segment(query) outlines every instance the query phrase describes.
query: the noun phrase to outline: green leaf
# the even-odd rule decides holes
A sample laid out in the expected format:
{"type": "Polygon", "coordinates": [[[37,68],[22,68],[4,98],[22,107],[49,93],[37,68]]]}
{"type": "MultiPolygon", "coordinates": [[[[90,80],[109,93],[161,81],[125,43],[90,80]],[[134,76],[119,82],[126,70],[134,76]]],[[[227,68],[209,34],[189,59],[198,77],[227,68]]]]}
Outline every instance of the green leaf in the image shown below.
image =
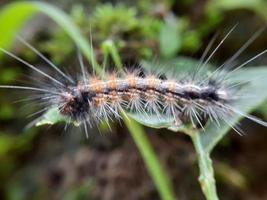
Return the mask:
{"type": "MultiPolygon", "coordinates": [[[[266,80],[267,74],[267,67],[254,67],[256,68],[250,67],[252,68],[247,68],[239,71],[235,78],[238,81],[250,81],[248,85],[247,84],[245,89],[244,94],[249,94],[250,97],[240,102],[236,107],[239,110],[246,114],[254,110],[262,104],[267,100],[267,84],[266,80]]],[[[215,124],[211,124],[207,127],[205,132],[201,131],[201,142],[204,147],[206,151],[211,151],[216,145],[231,128],[225,124],[219,128],[215,124]]],[[[237,116],[228,119],[234,124],[238,122],[243,117],[239,116],[237,116]]]]}
{"type": "Polygon", "coordinates": [[[43,2],[37,2],[33,1],[25,2],[18,2],[10,4],[0,11],[0,31],[1,29],[0,46],[3,48],[8,49],[12,43],[16,35],[27,21],[37,13],[42,13],[46,15],[55,21],[58,25],[62,27],[75,43],[79,47],[86,57],[92,64],[97,72],[101,72],[102,70],[98,63],[96,61],[93,51],[90,46],[85,37],[83,37],[76,25],[72,22],[71,18],[62,11],[51,5],[43,2]]]}
{"type": "Polygon", "coordinates": [[[1,33],[0,42],[0,46],[5,49],[9,49],[13,43],[15,36],[15,35],[36,12],[36,9],[32,6],[30,6],[26,3],[13,3],[15,4],[10,4],[6,6],[0,10],[0,29],[1,33]]]}
{"type": "MultiPolygon", "coordinates": [[[[244,69],[238,71],[234,77],[232,77],[233,81],[240,81],[245,82],[250,81],[250,83],[246,85],[246,89],[243,90],[244,94],[251,94],[256,98],[248,98],[243,101],[238,102],[236,108],[244,113],[248,113],[257,108],[267,100],[267,84],[266,80],[267,74],[267,67],[252,67],[244,69]]],[[[211,151],[213,148],[231,128],[229,125],[224,124],[219,128],[214,124],[210,123],[205,127],[205,131],[200,131],[201,137],[201,141],[206,151],[211,151]]],[[[147,126],[155,128],[161,128],[165,127],[175,131],[182,131],[186,130],[185,127],[174,127],[172,119],[167,117],[159,120],[156,116],[145,116],[138,114],[131,114],[132,117],[139,122],[147,126]]],[[[165,66],[169,66],[167,70],[171,71],[173,76],[183,74],[187,71],[191,72],[190,71],[199,63],[195,60],[182,57],[170,61],[165,66]],[[176,62],[176,65],[169,64],[173,63],[176,62]]],[[[149,70],[157,67],[149,62],[143,62],[144,67],[149,70]]],[[[240,116],[236,116],[231,119],[228,119],[235,124],[243,117],[240,116]]],[[[164,66],[163,64],[158,64],[158,66],[164,66]]]]}
{"type": "MultiPolygon", "coordinates": [[[[183,77],[194,72],[195,72],[197,66],[200,64],[198,60],[189,57],[183,56],[178,56],[178,57],[171,59],[163,60],[159,60],[156,62],[144,61],[144,59],[141,63],[142,68],[147,71],[149,72],[162,73],[174,78],[183,77]]],[[[202,70],[202,73],[206,73],[209,70],[215,69],[213,68],[215,67],[210,64],[206,64],[205,66],[205,70],[202,70]]]]}
{"type": "Polygon", "coordinates": [[[262,17],[266,20],[267,19],[266,8],[267,6],[266,1],[262,0],[219,0],[221,1],[215,0],[211,0],[210,2],[209,0],[208,6],[207,6],[209,10],[225,10],[242,9],[246,9],[254,11],[256,13],[262,17]]]}
{"type": "Polygon", "coordinates": [[[57,108],[51,108],[51,109],[47,111],[44,115],[40,117],[39,121],[37,121],[35,125],[38,126],[45,125],[47,124],[52,125],[56,123],[62,122],[66,122],[67,121],[66,118],[63,117],[59,112],[57,108]]]}
{"type": "Polygon", "coordinates": [[[166,116],[161,119],[154,115],[149,115],[133,113],[126,113],[133,118],[138,122],[146,126],[154,128],[170,128],[168,129],[179,131],[177,130],[182,130],[182,127],[177,127],[173,125],[173,118],[166,116]]]}
{"type": "Polygon", "coordinates": [[[219,1],[215,0],[211,0],[210,3],[211,3],[215,6],[217,6],[221,8],[228,9],[246,8],[250,9],[263,4],[263,1],[261,0],[234,0],[236,1],[230,0],[221,0],[219,1]]]}
{"type": "Polygon", "coordinates": [[[160,43],[160,51],[161,55],[165,58],[171,58],[175,56],[178,51],[181,47],[181,34],[179,28],[175,19],[172,18],[166,22],[161,28],[159,39],[160,43]]]}

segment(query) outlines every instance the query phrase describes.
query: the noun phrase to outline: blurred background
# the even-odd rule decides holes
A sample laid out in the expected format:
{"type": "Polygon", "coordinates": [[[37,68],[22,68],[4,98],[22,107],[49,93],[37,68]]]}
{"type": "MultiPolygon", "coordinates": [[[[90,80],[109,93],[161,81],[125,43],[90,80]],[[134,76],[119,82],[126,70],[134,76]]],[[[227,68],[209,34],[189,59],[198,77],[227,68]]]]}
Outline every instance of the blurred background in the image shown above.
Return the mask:
{"type": "MultiPolygon", "coordinates": [[[[27,98],[27,93],[0,89],[0,198],[13,200],[22,199],[58,199],[77,200],[90,199],[99,200],[135,199],[156,200],[160,198],[134,142],[123,124],[112,124],[112,129],[90,130],[90,137],[87,141],[83,133],[77,128],[64,131],[64,125],[44,126],[24,130],[24,127],[37,117],[26,117],[34,111],[34,102],[24,101],[16,101],[27,98]]],[[[267,3],[263,0],[239,0],[235,1],[225,0],[164,0],[160,1],[144,0],[131,1],[127,0],[52,0],[47,2],[66,12],[89,40],[91,31],[95,54],[100,64],[104,59],[103,54],[105,41],[112,40],[118,49],[123,62],[127,66],[137,65],[141,60],[173,60],[179,55],[187,56],[199,59],[214,34],[219,33],[220,40],[229,29],[238,23],[237,27],[211,61],[215,64],[221,64],[228,58],[258,30],[264,26],[267,19],[267,3]]],[[[231,131],[218,145],[212,155],[219,196],[223,199],[236,200],[267,199],[267,133],[266,129],[244,119],[240,124],[246,134],[243,138],[231,131]]],[[[145,128],[146,132],[156,152],[171,178],[178,199],[204,199],[197,179],[198,171],[195,152],[190,140],[185,134],[172,132],[165,129],[158,129],[145,128]]],[[[22,23],[11,18],[24,15],[19,11],[15,11],[8,21],[1,20],[7,6],[17,1],[0,0],[0,28],[12,26],[15,22],[21,24],[19,35],[43,53],[56,64],[74,71],[78,67],[76,46],[66,33],[45,15],[37,14],[22,23]]],[[[0,84],[22,84],[29,80],[29,76],[39,79],[38,75],[10,57],[0,54],[0,84]]],[[[30,50],[17,41],[11,40],[5,47],[27,61],[49,73],[50,68],[30,50]]],[[[261,51],[267,48],[267,35],[265,31],[237,60],[244,61],[261,51]]],[[[254,113],[267,121],[267,103],[254,113]]],[[[263,56],[252,65],[267,65],[267,56],[263,56]]],[[[9,36],[7,29],[1,28],[0,33],[0,40],[9,36]]],[[[115,65],[109,58],[106,62],[111,69],[115,65]]]]}

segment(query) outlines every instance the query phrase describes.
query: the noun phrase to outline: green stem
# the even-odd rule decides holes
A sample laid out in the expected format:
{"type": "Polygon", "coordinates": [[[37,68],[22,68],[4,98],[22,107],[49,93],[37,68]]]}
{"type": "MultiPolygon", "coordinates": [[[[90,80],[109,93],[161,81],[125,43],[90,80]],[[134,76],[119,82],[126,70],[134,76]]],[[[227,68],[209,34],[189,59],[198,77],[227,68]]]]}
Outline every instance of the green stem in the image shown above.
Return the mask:
{"type": "Polygon", "coordinates": [[[125,71],[123,70],[123,66],[118,52],[116,47],[113,41],[111,40],[106,40],[102,45],[102,46],[104,50],[105,54],[110,54],[112,59],[115,64],[117,69],[121,72],[125,71]]]}
{"type": "MultiPolygon", "coordinates": [[[[161,165],[159,160],[150,143],[142,126],[132,119],[129,118],[126,113],[122,113],[123,115],[124,121],[138,149],[141,154],[149,172],[158,191],[160,195],[163,200],[176,200],[175,195],[169,178],[167,174],[161,165]]],[[[103,47],[105,55],[110,54],[117,68],[123,73],[122,63],[116,47],[112,41],[108,40],[103,43],[103,47]]]]}
{"type": "Polygon", "coordinates": [[[168,177],[160,163],[150,143],[142,126],[136,122],[132,119],[128,119],[130,118],[124,114],[124,121],[132,136],[141,154],[149,172],[158,190],[160,195],[163,200],[172,200],[176,199],[174,193],[171,183],[168,177]]]}
{"type": "Polygon", "coordinates": [[[200,172],[199,181],[201,185],[202,190],[207,200],[219,200],[216,190],[216,185],[214,176],[214,172],[212,164],[212,161],[210,157],[210,153],[206,151],[205,151],[200,139],[200,134],[197,132],[195,132],[190,134],[192,140],[196,151],[197,152],[198,162],[200,172]]]}

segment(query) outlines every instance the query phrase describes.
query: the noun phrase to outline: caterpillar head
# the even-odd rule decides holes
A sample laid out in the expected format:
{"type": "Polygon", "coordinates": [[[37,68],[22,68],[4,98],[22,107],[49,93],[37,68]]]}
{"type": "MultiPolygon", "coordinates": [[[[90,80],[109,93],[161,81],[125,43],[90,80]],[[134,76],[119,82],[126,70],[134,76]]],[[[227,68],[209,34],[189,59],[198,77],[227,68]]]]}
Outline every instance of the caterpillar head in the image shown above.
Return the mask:
{"type": "Polygon", "coordinates": [[[90,104],[93,94],[91,94],[91,92],[86,91],[86,90],[79,87],[69,87],[68,90],[63,93],[60,97],[60,103],[59,110],[62,115],[67,117],[71,119],[73,121],[85,121],[88,117],[92,115],[91,111],[92,112],[90,104]]]}

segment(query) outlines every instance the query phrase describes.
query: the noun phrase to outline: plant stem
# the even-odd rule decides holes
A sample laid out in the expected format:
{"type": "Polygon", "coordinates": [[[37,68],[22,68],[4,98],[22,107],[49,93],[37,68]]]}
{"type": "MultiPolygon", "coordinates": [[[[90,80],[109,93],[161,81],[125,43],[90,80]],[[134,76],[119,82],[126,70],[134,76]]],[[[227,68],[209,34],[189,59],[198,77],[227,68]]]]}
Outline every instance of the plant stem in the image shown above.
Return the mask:
{"type": "Polygon", "coordinates": [[[157,188],[160,195],[163,200],[174,200],[176,199],[174,193],[171,183],[168,177],[160,163],[148,139],[142,126],[129,117],[124,115],[124,121],[128,128],[141,154],[149,172],[157,188]]]}
{"type": "Polygon", "coordinates": [[[119,55],[118,51],[113,41],[109,39],[110,40],[106,40],[102,45],[102,46],[104,50],[105,54],[110,54],[112,59],[115,64],[117,69],[121,72],[123,72],[123,67],[120,56],[119,55]]]}
{"type": "MultiPolygon", "coordinates": [[[[132,119],[125,113],[122,113],[124,121],[138,149],[142,156],[147,168],[160,195],[162,200],[176,200],[172,185],[168,176],[161,165],[159,160],[150,143],[142,126],[132,119]]],[[[103,43],[102,47],[103,47],[106,58],[109,53],[113,61],[116,65],[117,69],[121,72],[123,72],[122,64],[121,59],[118,53],[118,51],[112,40],[108,40],[103,43]]]]}
{"type": "Polygon", "coordinates": [[[210,153],[206,151],[205,151],[200,139],[200,135],[198,132],[194,132],[190,134],[192,140],[196,151],[197,152],[198,162],[200,172],[199,181],[203,192],[207,200],[219,200],[216,190],[216,185],[214,176],[214,172],[212,164],[212,161],[210,157],[210,153]]]}

